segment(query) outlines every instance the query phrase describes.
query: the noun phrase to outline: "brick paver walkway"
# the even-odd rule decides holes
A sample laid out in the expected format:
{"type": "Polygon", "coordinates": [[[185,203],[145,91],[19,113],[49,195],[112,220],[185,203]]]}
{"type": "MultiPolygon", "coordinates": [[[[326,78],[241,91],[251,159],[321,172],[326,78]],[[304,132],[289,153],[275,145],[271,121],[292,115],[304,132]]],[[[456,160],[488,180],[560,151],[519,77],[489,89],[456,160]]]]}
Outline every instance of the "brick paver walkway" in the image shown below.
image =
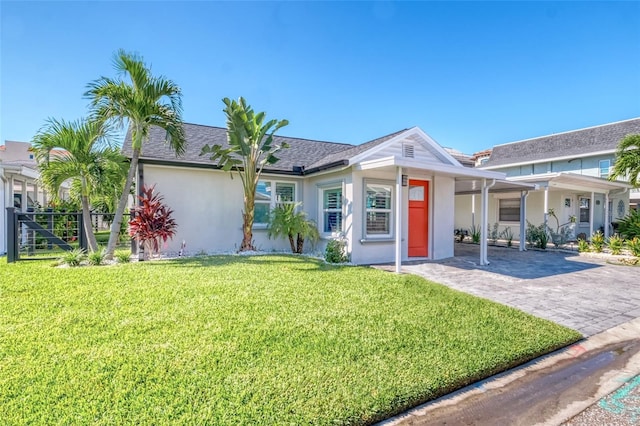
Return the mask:
{"type": "Polygon", "coordinates": [[[575,329],[587,336],[595,334],[640,316],[640,267],[612,265],[601,259],[590,258],[571,253],[557,252],[553,250],[520,252],[515,249],[489,247],[488,258],[491,265],[479,267],[479,245],[456,244],[456,257],[441,261],[418,262],[403,265],[403,271],[417,274],[431,280],[468,293],[496,301],[575,329]]]}

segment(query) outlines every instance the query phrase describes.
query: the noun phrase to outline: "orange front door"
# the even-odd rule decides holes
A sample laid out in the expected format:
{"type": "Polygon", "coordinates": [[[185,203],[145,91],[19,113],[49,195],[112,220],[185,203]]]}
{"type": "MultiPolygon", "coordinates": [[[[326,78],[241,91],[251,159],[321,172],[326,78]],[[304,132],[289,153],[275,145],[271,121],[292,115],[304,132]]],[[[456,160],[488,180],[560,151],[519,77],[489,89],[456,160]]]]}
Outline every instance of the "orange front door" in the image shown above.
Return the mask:
{"type": "Polygon", "coordinates": [[[409,180],[409,200],[408,257],[428,257],[428,206],[429,182],[420,180],[409,180]]]}

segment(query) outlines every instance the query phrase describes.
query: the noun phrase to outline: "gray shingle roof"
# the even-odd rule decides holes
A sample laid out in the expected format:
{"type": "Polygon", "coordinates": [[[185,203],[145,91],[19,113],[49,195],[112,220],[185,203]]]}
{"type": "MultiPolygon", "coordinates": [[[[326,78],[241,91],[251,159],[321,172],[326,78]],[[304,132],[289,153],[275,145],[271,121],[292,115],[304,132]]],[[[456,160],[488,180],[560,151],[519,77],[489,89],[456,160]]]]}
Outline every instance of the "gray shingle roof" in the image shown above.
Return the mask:
{"type": "MultiPolygon", "coordinates": [[[[275,143],[286,142],[290,147],[282,150],[276,155],[280,160],[269,167],[269,171],[280,172],[293,172],[295,167],[302,167],[307,170],[333,164],[342,160],[346,160],[393,137],[400,131],[357,146],[341,143],[318,141],[274,135],[275,143]]],[[[203,146],[207,144],[212,145],[218,144],[224,147],[228,146],[225,128],[184,123],[184,128],[186,140],[186,150],[183,156],[177,157],[165,140],[165,133],[162,129],[155,127],[151,129],[148,140],[142,148],[141,160],[177,163],[182,163],[186,165],[194,165],[215,166],[208,157],[199,155],[203,146]]],[[[123,146],[122,151],[126,156],[130,157],[132,153],[130,132],[127,132],[123,146]]]]}
{"type": "Polygon", "coordinates": [[[531,162],[560,157],[581,156],[601,151],[615,150],[620,140],[630,134],[640,134],[640,118],[628,120],[567,132],[495,146],[488,161],[481,167],[503,166],[516,163],[531,162]]]}
{"type": "Polygon", "coordinates": [[[350,146],[349,148],[342,150],[311,164],[307,169],[317,168],[327,164],[335,163],[343,160],[347,160],[368,150],[389,140],[399,134],[407,130],[408,129],[404,129],[356,146],[350,146]]]}

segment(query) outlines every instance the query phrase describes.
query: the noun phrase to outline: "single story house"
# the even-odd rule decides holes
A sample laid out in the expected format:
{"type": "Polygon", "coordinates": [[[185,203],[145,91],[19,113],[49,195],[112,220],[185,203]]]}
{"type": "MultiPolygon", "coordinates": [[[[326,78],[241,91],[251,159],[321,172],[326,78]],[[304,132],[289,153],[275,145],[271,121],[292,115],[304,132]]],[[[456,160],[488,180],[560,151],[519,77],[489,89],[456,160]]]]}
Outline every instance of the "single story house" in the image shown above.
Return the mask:
{"type": "MultiPolygon", "coordinates": [[[[253,235],[256,247],[262,250],[285,250],[289,247],[284,240],[268,240],[266,230],[268,213],[276,204],[300,202],[308,217],[316,222],[323,240],[317,250],[322,250],[328,239],[342,236],[346,241],[351,261],[357,264],[395,262],[398,271],[402,261],[417,259],[440,259],[454,256],[454,213],[456,192],[477,193],[479,199],[487,199],[489,191],[498,191],[534,188],[532,184],[505,182],[505,173],[465,167],[417,126],[395,132],[357,146],[346,144],[276,136],[275,144],[286,142],[290,147],[277,153],[280,161],[264,169],[258,188],[253,235]]],[[[227,252],[236,250],[242,238],[243,193],[240,180],[221,170],[205,156],[199,155],[204,144],[228,146],[226,129],[185,123],[186,153],[178,158],[165,142],[165,132],[154,127],[143,147],[138,170],[138,184],[154,185],[174,214],[178,227],[176,236],[162,249],[176,253],[184,242],[187,252],[227,252]]],[[[127,135],[123,148],[125,155],[131,156],[131,137],[127,135]]],[[[480,262],[487,262],[485,246],[480,262]]]]}
{"type": "MultiPolygon", "coordinates": [[[[546,222],[554,231],[560,224],[571,228],[570,238],[574,239],[580,236],[588,238],[600,229],[607,237],[612,233],[616,222],[627,214],[634,191],[631,185],[621,180],[608,181],[609,173],[615,161],[615,151],[620,141],[629,134],[640,134],[640,118],[627,120],[494,146],[488,159],[478,166],[481,170],[504,172],[508,181],[535,184],[539,188],[534,191],[517,191],[492,194],[489,201],[488,220],[490,226],[497,222],[500,231],[511,227],[516,239],[520,237],[520,205],[526,205],[524,217],[535,226],[546,222]],[[558,220],[548,214],[551,209],[558,220]]],[[[456,227],[470,227],[474,222],[474,217],[468,213],[479,208],[480,200],[472,195],[456,197],[456,227]]]]}

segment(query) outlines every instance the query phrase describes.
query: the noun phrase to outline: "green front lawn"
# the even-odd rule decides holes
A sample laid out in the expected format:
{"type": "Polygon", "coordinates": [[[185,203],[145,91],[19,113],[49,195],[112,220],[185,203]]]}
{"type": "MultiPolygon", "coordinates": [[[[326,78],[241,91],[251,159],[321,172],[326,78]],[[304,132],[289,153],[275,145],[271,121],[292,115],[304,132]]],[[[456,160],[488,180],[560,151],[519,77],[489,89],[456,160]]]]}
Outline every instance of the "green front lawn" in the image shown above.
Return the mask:
{"type": "Polygon", "coordinates": [[[580,339],[580,334],[542,319],[408,275],[397,275],[363,267],[338,267],[298,256],[220,256],[71,269],[54,268],[47,262],[0,263],[0,418],[3,424],[360,424],[373,422],[580,339]]]}

